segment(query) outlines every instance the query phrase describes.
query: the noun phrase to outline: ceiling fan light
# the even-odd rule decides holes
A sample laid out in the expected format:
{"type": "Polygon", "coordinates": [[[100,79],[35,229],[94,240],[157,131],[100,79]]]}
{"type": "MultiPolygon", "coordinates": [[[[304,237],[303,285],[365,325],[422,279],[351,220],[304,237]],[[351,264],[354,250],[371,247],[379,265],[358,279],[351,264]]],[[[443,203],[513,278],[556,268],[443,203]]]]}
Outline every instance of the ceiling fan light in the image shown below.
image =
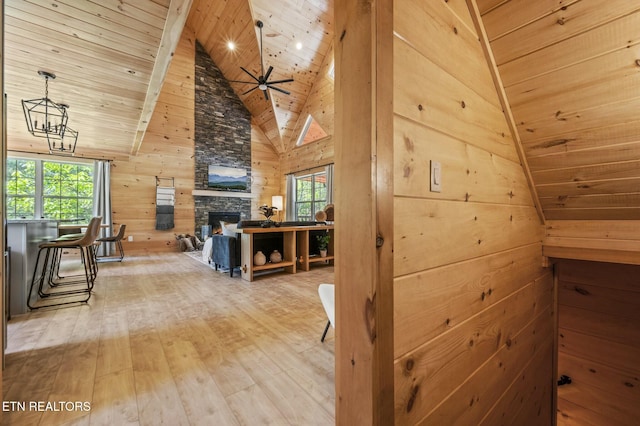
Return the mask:
{"type": "Polygon", "coordinates": [[[278,80],[270,80],[270,77],[273,70],[273,66],[269,66],[266,72],[264,68],[262,31],[263,25],[262,21],[256,21],[256,25],[260,30],[260,74],[257,76],[250,72],[245,68],[241,66],[240,69],[255,81],[229,80],[230,82],[248,84],[253,84],[252,88],[241,94],[246,95],[259,88],[264,94],[265,100],[269,100],[268,91],[267,89],[275,90],[288,95],[291,93],[284,90],[273,86],[273,84],[293,82],[293,78],[278,80]]]}

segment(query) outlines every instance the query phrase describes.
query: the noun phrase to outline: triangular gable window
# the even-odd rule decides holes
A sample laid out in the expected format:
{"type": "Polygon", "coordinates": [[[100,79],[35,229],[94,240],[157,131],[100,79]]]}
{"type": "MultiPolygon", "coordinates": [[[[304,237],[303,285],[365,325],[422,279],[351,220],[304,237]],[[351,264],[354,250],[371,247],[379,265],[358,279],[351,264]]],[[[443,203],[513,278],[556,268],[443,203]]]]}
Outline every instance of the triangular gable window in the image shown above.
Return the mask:
{"type": "Polygon", "coordinates": [[[315,120],[310,114],[308,116],[302,131],[299,137],[296,145],[299,146],[319,140],[324,138],[328,136],[326,132],[315,120]]]}

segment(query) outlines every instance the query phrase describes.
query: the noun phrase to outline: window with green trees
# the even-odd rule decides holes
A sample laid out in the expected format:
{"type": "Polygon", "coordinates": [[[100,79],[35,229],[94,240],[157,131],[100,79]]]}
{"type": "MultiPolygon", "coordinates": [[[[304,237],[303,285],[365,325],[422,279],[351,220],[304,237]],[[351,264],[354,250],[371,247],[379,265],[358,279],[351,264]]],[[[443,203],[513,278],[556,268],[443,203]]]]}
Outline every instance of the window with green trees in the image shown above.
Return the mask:
{"type": "Polygon", "coordinates": [[[327,203],[327,176],[325,171],[296,177],[296,199],[295,204],[296,220],[315,220],[315,215],[317,211],[323,210],[327,203]]]}
{"type": "Polygon", "coordinates": [[[43,162],[43,214],[45,218],[65,220],[76,219],[88,220],[92,217],[93,201],[93,167],[89,165],[51,162],[43,162]]]}
{"type": "Polygon", "coordinates": [[[16,159],[8,158],[6,164],[6,188],[7,194],[6,201],[7,219],[14,219],[25,218],[30,219],[35,218],[36,192],[36,160],[30,160],[16,159]]]}
{"type": "Polygon", "coordinates": [[[7,162],[7,219],[17,219],[24,218],[28,219],[39,218],[86,221],[92,217],[93,203],[93,164],[75,163],[9,158],[7,162]]]}

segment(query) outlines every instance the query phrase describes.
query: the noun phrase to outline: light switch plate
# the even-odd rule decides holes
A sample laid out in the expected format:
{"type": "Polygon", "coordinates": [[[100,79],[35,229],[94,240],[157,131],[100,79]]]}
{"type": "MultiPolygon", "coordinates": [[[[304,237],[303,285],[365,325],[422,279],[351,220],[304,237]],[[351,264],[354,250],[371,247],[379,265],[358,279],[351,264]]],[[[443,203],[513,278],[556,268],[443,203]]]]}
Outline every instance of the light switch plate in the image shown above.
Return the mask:
{"type": "Polygon", "coordinates": [[[441,192],[441,185],[442,173],[441,166],[440,162],[435,161],[431,160],[430,163],[430,192],[441,192]]]}

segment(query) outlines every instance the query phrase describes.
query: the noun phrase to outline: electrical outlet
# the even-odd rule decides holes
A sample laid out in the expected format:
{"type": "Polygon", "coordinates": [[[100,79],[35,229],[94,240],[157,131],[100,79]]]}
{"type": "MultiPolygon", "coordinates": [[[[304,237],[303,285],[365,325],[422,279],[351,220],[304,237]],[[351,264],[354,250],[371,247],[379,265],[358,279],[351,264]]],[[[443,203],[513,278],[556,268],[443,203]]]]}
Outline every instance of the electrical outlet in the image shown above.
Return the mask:
{"type": "Polygon", "coordinates": [[[127,241],[132,242],[133,242],[133,235],[129,235],[127,239],[127,241]]]}
{"type": "Polygon", "coordinates": [[[430,163],[430,192],[441,192],[441,183],[442,177],[441,166],[440,162],[435,161],[431,160],[430,163]]]}

